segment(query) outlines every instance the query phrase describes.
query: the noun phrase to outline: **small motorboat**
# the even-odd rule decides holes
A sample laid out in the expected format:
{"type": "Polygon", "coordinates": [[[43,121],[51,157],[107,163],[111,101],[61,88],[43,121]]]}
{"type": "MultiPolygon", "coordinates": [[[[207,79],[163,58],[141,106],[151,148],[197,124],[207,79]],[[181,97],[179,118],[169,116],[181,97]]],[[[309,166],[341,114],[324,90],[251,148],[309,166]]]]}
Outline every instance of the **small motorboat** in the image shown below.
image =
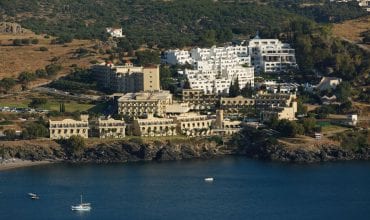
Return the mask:
{"type": "Polygon", "coordinates": [[[38,200],[39,198],[39,196],[37,194],[33,193],[28,193],[29,197],[34,200],[38,200]]]}
{"type": "Polygon", "coordinates": [[[73,206],[71,206],[71,209],[74,211],[90,211],[91,209],[91,204],[89,203],[83,203],[82,199],[82,195],[81,194],[80,202],[81,203],[73,206]]]}
{"type": "Polygon", "coordinates": [[[214,178],[212,177],[208,177],[203,180],[206,182],[213,182],[214,180],[214,178]]]}

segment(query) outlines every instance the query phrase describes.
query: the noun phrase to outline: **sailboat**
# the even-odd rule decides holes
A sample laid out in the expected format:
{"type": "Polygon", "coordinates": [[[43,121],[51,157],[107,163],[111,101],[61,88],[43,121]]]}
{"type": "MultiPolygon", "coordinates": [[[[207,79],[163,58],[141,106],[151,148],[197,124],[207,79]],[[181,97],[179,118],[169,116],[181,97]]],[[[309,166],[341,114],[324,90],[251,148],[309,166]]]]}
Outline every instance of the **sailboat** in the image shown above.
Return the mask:
{"type": "Polygon", "coordinates": [[[90,203],[83,203],[82,196],[81,194],[80,199],[80,204],[79,204],[72,206],[71,207],[72,210],[75,211],[89,211],[91,210],[91,206],[90,203]]]}

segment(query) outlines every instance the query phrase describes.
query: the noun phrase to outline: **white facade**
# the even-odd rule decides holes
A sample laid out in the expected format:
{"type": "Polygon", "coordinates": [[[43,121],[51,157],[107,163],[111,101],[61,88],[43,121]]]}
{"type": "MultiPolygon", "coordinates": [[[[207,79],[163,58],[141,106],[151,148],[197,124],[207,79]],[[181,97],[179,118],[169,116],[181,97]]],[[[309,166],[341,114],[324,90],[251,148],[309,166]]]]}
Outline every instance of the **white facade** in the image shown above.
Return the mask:
{"type": "Polygon", "coordinates": [[[297,68],[297,65],[295,55],[295,50],[291,48],[289,44],[283,43],[277,39],[260,39],[257,34],[255,38],[250,41],[248,46],[249,52],[250,57],[251,55],[251,63],[256,69],[256,71],[263,71],[267,73],[275,72],[279,72],[286,71],[291,68],[297,68]]]}
{"type": "Polygon", "coordinates": [[[359,6],[365,8],[369,13],[370,11],[370,0],[329,0],[332,2],[345,3],[349,2],[356,1],[358,2],[359,6]]]}
{"type": "Polygon", "coordinates": [[[125,37],[125,35],[123,35],[123,31],[122,28],[116,28],[108,27],[110,28],[106,28],[106,32],[109,34],[113,37],[120,38],[125,37]]]}
{"type": "Polygon", "coordinates": [[[228,94],[230,85],[238,78],[240,89],[244,88],[249,83],[253,88],[254,84],[254,68],[252,67],[235,66],[219,70],[190,70],[186,69],[185,73],[187,77],[191,88],[194,89],[201,89],[207,94],[228,94]]]}
{"type": "Polygon", "coordinates": [[[163,61],[168,64],[185,64],[187,63],[193,66],[193,69],[186,69],[183,73],[187,76],[191,89],[201,89],[207,94],[227,94],[231,83],[238,79],[241,90],[246,84],[254,85],[254,68],[250,66],[250,58],[248,55],[248,47],[244,46],[239,46],[215,47],[210,48],[194,48],[189,51],[179,50],[171,50],[164,52],[163,61]]]}
{"type": "Polygon", "coordinates": [[[169,64],[174,65],[178,64],[183,65],[187,63],[191,63],[190,53],[188,51],[180,50],[176,49],[178,50],[171,50],[165,51],[162,58],[162,62],[169,64]]]}

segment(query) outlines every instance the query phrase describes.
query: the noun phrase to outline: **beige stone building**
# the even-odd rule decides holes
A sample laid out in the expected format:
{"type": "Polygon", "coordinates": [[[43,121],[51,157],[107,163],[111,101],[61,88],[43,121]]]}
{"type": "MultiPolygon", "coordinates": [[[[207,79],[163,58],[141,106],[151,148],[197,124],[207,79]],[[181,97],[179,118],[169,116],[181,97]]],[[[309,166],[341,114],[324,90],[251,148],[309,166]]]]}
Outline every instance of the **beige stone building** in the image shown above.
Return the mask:
{"type": "Polygon", "coordinates": [[[93,129],[92,127],[93,132],[93,135],[98,137],[102,139],[109,138],[121,138],[125,137],[125,133],[126,127],[125,122],[122,120],[117,120],[107,117],[109,118],[99,118],[92,123],[93,129]]]}
{"type": "Polygon", "coordinates": [[[236,97],[221,97],[220,102],[220,108],[224,110],[224,114],[229,116],[233,115],[234,116],[239,116],[247,113],[250,108],[254,109],[255,101],[254,99],[245,98],[242,96],[238,96],[236,97]]]}
{"type": "Polygon", "coordinates": [[[261,114],[261,120],[265,122],[271,120],[272,118],[276,118],[279,120],[285,119],[288,120],[295,120],[295,114],[296,112],[293,107],[278,107],[274,108],[268,109],[262,111],[261,114]]]}
{"type": "Polygon", "coordinates": [[[167,105],[165,111],[165,113],[167,117],[172,117],[188,113],[191,110],[190,107],[189,103],[172,103],[174,104],[167,105]]]}
{"type": "Polygon", "coordinates": [[[231,135],[237,133],[241,130],[241,121],[232,121],[228,119],[224,119],[224,110],[217,110],[216,113],[216,120],[213,126],[213,132],[214,134],[223,136],[227,135],[231,135]]]}
{"type": "Polygon", "coordinates": [[[199,115],[195,113],[186,113],[181,115],[174,117],[174,120],[177,125],[177,129],[179,133],[188,136],[204,136],[211,135],[212,133],[212,119],[210,119],[205,115],[199,115]]]}
{"type": "Polygon", "coordinates": [[[57,121],[49,120],[49,125],[50,139],[67,139],[74,135],[80,136],[84,138],[88,138],[89,126],[88,117],[90,116],[86,115],[81,115],[81,119],[80,121],[71,119],[66,119],[59,121],[57,121]]]}
{"type": "Polygon", "coordinates": [[[160,80],[159,67],[158,65],[154,65],[142,67],[135,67],[131,62],[127,62],[124,66],[117,66],[111,63],[104,63],[99,65],[95,65],[92,70],[95,77],[102,87],[109,90],[116,92],[122,92],[124,93],[146,91],[153,91],[160,90],[160,80]]]}
{"type": "Polygon", "coordinates": [[[262,94],[258,95],[255,101],[256,109],[261,112],[261,121],[269,121],[272,117],[276,117],[279,120],[284,119],[291,120],[295,120],[295,115],[297,111],[297,103],[296,98],[297,98],[295,94],[284,94],[277,93],[273,94],[262,94]]]}
{"type": "Polygon", "coordinates": [[[173,103],[172,99],[172,95],[169,91],[165,91],[160,91],[146,92],[132,93],[128,93],[118,99],[118,113],[123,115],[127,115],[136,118],[136,117],[145,116],[149,114],[153,114],[159,116],[164,116],[167,104],[168,105],[173,103]]]}
{"type": "Polygon", "coordinates": [[[277,93],[269,94],[271,93],[267,93],[263,94],[258,94],[256,98],[255,99],[255,103],[256,109],[261,110],[267,109],[273,107],[288,107],[293,105],[293,102],[296,102],[296,98],[297,98],[295,94],[285,94],[277,93]]]}
{"type": "Polygon", "coordinates": [[[173,119],[167,118],[162,118],[154,117],[150,115],[145,119],[135,119],[133,122],[133,131],[134,135],[141,136],[172,136],[177,135],[176,126],[176,124],[173,119]]]}
{"type": "Polygon", "coordinates": [[[215,94],[207,94],[201,89],[183,89],[182,94],[182,101],[190,104],[190,108],[193,110],[210,110],[215,109],[215,108],[219,102],[219,97],[215,94]]]}

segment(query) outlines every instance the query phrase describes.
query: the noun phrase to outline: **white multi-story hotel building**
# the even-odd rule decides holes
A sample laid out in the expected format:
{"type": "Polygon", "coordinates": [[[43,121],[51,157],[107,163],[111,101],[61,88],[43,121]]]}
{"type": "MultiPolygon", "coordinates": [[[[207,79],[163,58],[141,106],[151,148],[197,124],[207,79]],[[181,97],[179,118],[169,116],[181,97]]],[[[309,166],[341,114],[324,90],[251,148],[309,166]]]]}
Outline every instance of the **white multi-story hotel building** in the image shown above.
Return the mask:
{"type": "Polygon", "coordinates": [[[164,52],[162,58],[162,62],[172,65],[174,65],[178,64],[183,65],[187,63],[191,64],[192,62],[192,58],[191,60],[189,51],[181,50],[177,49],[175,50],[169,50],[164,52]]]}
{"type": "Polygon", "coordinates": [[[187,63],[192,65],[194,69],[186,69],[184,73],[187,77],[191,88],[203,90],[207,94],[227,94],[231,83],[238,79],[240,88],[244,88],[246,84],[254,85],[254,68],[250,66],[250,58],[248,55],[248,47],[244,46],[239,46],[215,47],[209,48],[194,48],[189,51],[173,50],[166,51],[163,57],[165,63],[172,64],[185,64],[187,63]]]}
{"type": "Polygon", "coordinates": [[[248,46],[249,54],[251,58],[251,63],[259,73],[261,71],[268,73],[275,72],[283,72],[288,70],[292,68],[297,68],[297,65],[295,55],[295,50],[291,48],[289,44],[283,43],[277,39],[260,39],[258,35],[250,41],[248,46]]]}
{"type": "Polygon", "coordinates": [[[218,47],[214,46],[210,48],[194,48],[189,51],[181,50],[171,50],[164,52],[163,58],[163,62],[169,64],[189,64],[193,66],[192,70],[186,69],[184,72],[189,81],[191,89],[201,89],[207,94],[227,94],[231,83],[238,79],[240,88],[244,88],[248,84],[254,87],[254,70],[271,73],[274,72],[283,72],[297,67],[295,56],[295,50],[291,48],[289,44],[283,43],[277,39],[261,39],[257,36],[250,41],[248,46],[232,46],[218,47]]]}

